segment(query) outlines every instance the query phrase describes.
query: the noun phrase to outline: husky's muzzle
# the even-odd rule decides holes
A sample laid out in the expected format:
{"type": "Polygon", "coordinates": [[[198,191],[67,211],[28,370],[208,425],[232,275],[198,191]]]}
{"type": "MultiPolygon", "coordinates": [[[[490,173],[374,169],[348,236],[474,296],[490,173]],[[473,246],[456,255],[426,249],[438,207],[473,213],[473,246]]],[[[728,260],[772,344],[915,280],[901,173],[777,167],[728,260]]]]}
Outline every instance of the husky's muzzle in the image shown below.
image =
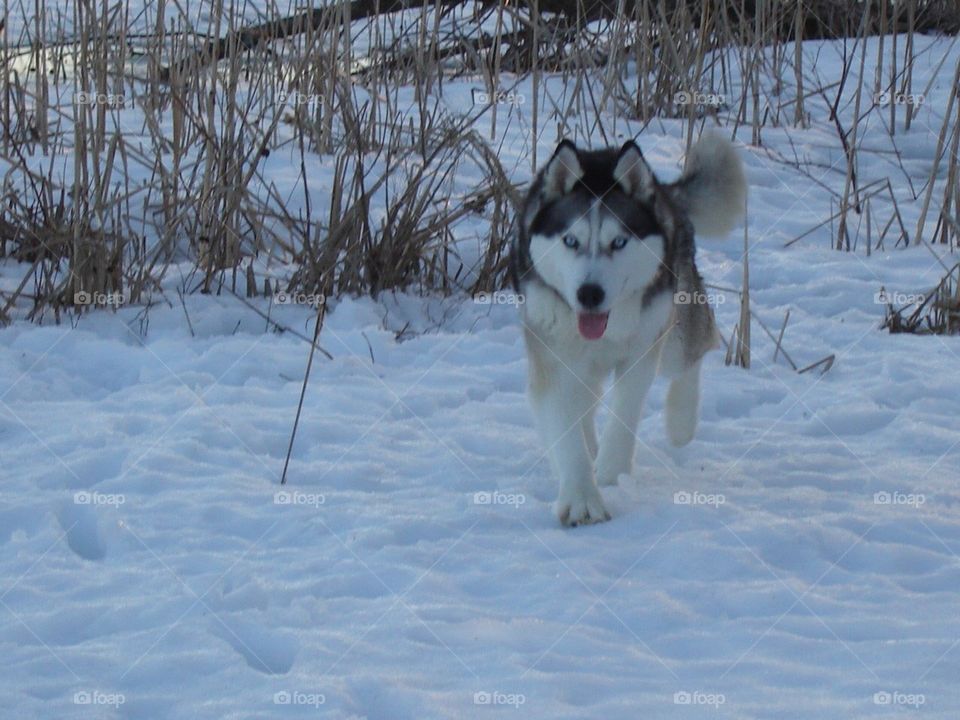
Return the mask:
{"type": "Polygon", "coordinates": [[[605,291],[600,285],[593,283],[585,283],[577,289],[577,300],[582,309],[578,314],[578,329],[582,337],[589,340],[595,340],[602,337],[606,329],[609,312],[596,312],[597,308],[601,307],[605,299],[605,291]]]}

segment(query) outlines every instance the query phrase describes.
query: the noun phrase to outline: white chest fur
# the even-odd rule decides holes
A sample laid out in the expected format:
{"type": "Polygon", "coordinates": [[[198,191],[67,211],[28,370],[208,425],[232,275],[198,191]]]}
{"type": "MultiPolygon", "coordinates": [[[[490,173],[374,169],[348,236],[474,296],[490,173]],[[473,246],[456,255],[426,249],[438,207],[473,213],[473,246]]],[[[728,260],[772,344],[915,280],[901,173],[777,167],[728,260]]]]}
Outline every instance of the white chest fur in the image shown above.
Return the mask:
{"type": "Polygon", "coordinates": [[[622,297],[611,309],[607,328],[603,337],[597,340],[587,340],[578,333],[576,313],[553,291],[539,282],[529,282],[524,289],[525,301],[521,307],[522,320],[528,329],[559,361],[569,365],[589,368],[589,374],[609,372],[619,364],[653,351],[653,346],[670,324],[673,313],[673,298],[671,292],[662,293],[644,308],[639,292],[622,297]]]}

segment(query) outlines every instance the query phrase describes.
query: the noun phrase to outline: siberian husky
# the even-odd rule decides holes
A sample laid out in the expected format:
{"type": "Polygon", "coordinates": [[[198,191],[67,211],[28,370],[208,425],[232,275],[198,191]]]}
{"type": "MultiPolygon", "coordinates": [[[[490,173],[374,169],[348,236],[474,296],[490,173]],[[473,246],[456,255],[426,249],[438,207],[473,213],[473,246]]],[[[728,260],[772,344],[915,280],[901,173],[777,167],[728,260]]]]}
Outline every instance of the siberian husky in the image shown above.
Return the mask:
{"type": "Polygon", "coordinates": [[[572,526],[609,520],[598,486],[615,485],[621,473],[630,474],[641,405],[657,372],[671,379],[666,402],[666,432],[671,443],[680,447],[692,440],[698,420],[700,364],[705,353],[718,345],[718,332],[695,261],[694,233],[713,236],[727,234],[742,215],[746,190],[742,164],[731,144],[710,131],[691,149],[679,180],[661,185],[633,140],[619,149],[581,150],[565,139],[533,182],[521,211],[511,255],[511,272],[515,290],[525,298],[520,305],[529,367],[529,393],[534,414],[560,486],[556,510],[561,523],[572,526]],[[609,420],[598,443],[593,419],[605,379],[613,373],[609,420]]]}

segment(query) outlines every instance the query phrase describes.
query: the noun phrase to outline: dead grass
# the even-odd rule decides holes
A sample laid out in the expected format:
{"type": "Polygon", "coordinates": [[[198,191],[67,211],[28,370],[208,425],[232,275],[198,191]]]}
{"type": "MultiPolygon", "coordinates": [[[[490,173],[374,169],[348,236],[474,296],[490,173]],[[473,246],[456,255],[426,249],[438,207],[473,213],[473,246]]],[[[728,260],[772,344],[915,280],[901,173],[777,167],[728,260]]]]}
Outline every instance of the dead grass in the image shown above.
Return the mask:
{"type": "Polygon", "coordinates": [[[883,327],[894,333],[931,334],[946,335],[960,333],[960,263],[950,268],[933,289],[925,294],[922,301],[897,308],[889,304],[887,306],[883,327]]]}
{"type": "MultiPolygon", "coordinates": [[[[272,289],[270,268],[284,268],[282,288],[328,296],[401,290],[475,293],[500,287],[518,194],[489,139],[515,120],[508,103],[452,121],[434,100],[451,78],[476,77],[489,95],[511,92],[517,76],[533,73],[532,118],[573,139],[615,143],[626,119],[647,123],[663,117],[684,119],[689,140],[711,116],[732,127],[747,125],[758,148],[769,128],[806,125],[813,101],[830,105],[847,159],[844,189],[837,193],[837,248],[876,250],[892,232],[897,244],[958,241],[960,115],[951,100],[938,140],[937,163],[924,190],[921,222],[908,234],[889,184],[864,184],[858,176],[859,122],[872,109],[877,92],[912,93],[913,34],[934,27],[950,30],[959,12],[950,2],[854,3],[825,0],[797,6],[682,2],[627,2],[616,15],[579,23],[547,2],[530,5],[477,4],[471,22],[453,22],[454,2],[438,2],[397,14],[389,3],[337,4],[290,19],[269,5],[256,34],[249,30],[238,7],[218,1],[209,5],[211,37],[195,30],[179,5],[160,0],[134,22],[123,5],[78,3],[72,19],[56,15],[37,0],[18,37],[9,29],[15,8],[6,4],[1,54],[8,71],[0,82],[0,159],[5,167],[0,208],[0,256],[22,262],[23,281],[0,292],[0,323],[22,316],[36,321],[99,305],[88,298],[120,296],[134,304],[159,291],[174,266],[189,260],[193,269],[183,281],[184,292],[249,294],[272,289]],[[799,47],[804,38],[835,34],[849,37],[849,57],[839,86],[818,87],[799,47]],[[283,197],[264,173],[265,159],[282,148],[298,157],[302,198],[283,197]],[[309,160],[319,152],[333,169],[329,211],[314,208],[309,160]],[[491,229],[481,252],[465,257],[458,227],[477,216],[491,229]],[[856,89],[854,125],[842,127],[836,107],[855,74],[865,79],[856,89]],[[907,35],[883,40],[878,57],[867,56],[865,38],[895,29],[907,35]],[[401,87],[413,88],[416,110],[399,117],[401,87]],[[563,82],[561,94],[538,92],[547,72],[563,82]],[[677,102],[695,93],[720,93],[722,103],[677,102]],[[455,180],[469,171],[484,178],[465,193],[455,180]],[[794,95],[778,93],[788,83],[795,83],[794,95]],[[123,114],[132,101],[137,113],[123,114]]],[[[890,106],[890,136],[910,126],[910,107],[890,106]]]]}

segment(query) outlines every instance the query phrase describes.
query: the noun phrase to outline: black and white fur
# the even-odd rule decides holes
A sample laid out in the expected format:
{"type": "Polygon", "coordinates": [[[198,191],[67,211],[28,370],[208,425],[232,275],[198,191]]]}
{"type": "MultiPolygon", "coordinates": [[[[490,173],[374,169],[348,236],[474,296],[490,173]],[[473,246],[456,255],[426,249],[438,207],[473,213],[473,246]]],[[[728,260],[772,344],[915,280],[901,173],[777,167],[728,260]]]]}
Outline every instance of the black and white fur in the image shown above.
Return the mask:
{"type": "Polygon", "coordinates": [[[680,179],[661,185],[634,142],[628,142],[619,150],[584,151],[564,140],[534,181],[523,206],[510,261],[515,289],[525,297],[521,309],[529,367],[529,392],[534,413],[559,483],[558,518],[567,526],[609,520],[598,486],[615,484],[620,474],[630,474],[641,405],[657,372],[671,379],[666,405],[666,430],[671,443],[682,446],[693,438],[699,413],[699,379],[702,356],[718,344],[718,336],[695,261],[694,233],[719,236],[729,231],[743,213],[745,189],[742,165],[731,144],[709,132],[692,148],[680,179]],[[614,374],[609,420],[598,442],[593,419],[605,379],[614,374]]]}

